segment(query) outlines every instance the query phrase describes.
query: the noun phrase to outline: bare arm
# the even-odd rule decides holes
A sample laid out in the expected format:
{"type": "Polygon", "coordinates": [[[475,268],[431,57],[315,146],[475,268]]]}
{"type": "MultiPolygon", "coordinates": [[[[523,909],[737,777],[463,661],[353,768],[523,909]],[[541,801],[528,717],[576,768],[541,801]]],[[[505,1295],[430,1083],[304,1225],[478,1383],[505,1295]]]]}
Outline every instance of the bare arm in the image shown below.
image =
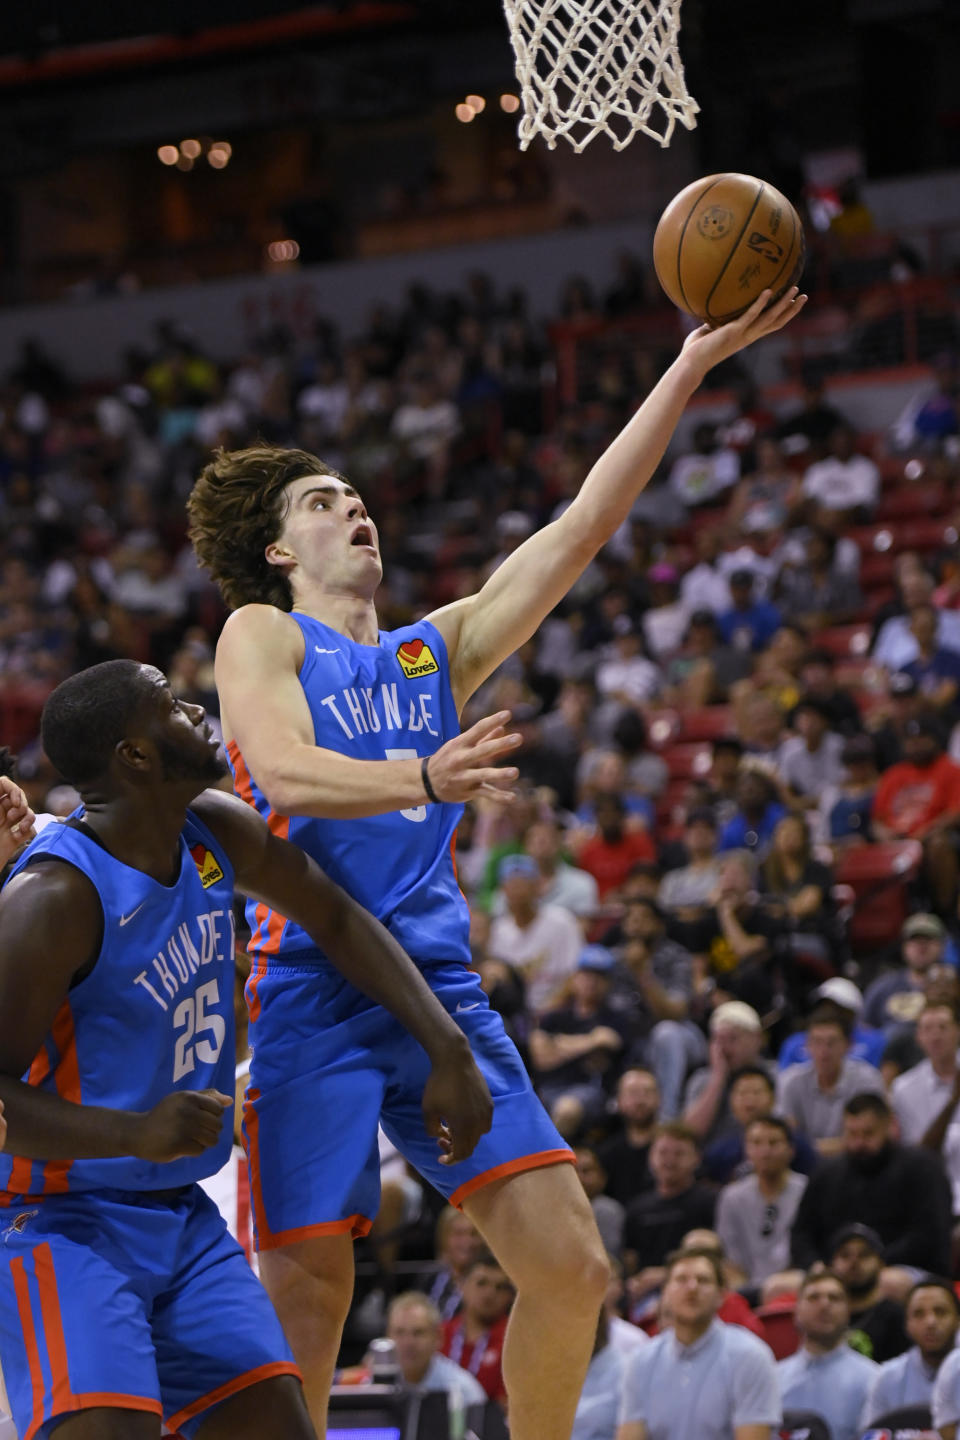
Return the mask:
{"type": "Polygon", "coordinates": [[[605,1026],[598,1026],[584,1035],[546,1032],[538,1028],[532,1031],[529,1038],[530,1054],[535,1070],[548,1072],[571,1060],[580,1058],[602,1048],[616,1054],[622,1047],[622,1038],[612,1029],[605,1026]]]}
{"type": "Polygon", "coordinates": [[[234,867],[237,888],[255,900],[261,901],[304,928],[352,985],[391,1013],[423,1047],[434,1066],[422,1100],[429,1132],[441,1138],[445,1159],[453,1163],[470,1154],[483,1133],[490,1129],[492,1106],[487,1086],[475,1064],[465,1035],[441,1004],[407,954],[383,926],[330,879],[302,849],[272,835],[259,816],[239,800],[217,791],[208,791],[192,806],[222,843],[234,867]],[[453,1137],[450,1147],[440,1135],[445,1121],[453,1137]]]}
{"type": "Polygon", "coordinates": [[[771,1434],[771,1427],[766,1424],[746,1424],[748,1425],[735,1426],[733,1432],[734,1440],[770,1440],[771,1434]]]}
{"type": "Polygon", "coordinates": [[[643,1421],[622,1423],[618,1428],[616,1434],[616,1440],[647,1440],[647,1429],[643,1421]]]}
{"type": "Polygon", "coordinates": [[[132,1155],[157,1162],[200,1153],[218,1140],[231,1097],[212,1092],[174,1092],[151,1111],[142,1113],[75,1103],[23,1082],[20,1078],[29,1069],[68,994],[73,976],[98,954],[103,915],[93,884],[71,864],[51,861],[17,874],[0,895],[0,1096],[8,1128],[6,1149],[17,1156],[54,1161],[132,1155]]]}
{"type": "MultiPolygon", "coordinates": [[[[298,675],[303,659],[303,634],[288,614],[268,605],[249,605],[230,615],[218,643],[215,672],[227,733],[236,741],[246,765],[273,808],[280,814],[354,818],[421,806],[427,800],[421,772],[421,758],[358,760],[316,745],[313,721],[298,675]]],[[[435,793],[441,800],[461,802],[481,794],[504,799],[501,788],[517,778],[514,768],[494,769],[495,762],[515,750],[521,737],[506,733],[507,712],[499,712],[446,743],[430,757],[429,776],[435,793]]]]}
{"type": "Polygon", "coordinates": [[[531,636],[624,521],[663,457],[685,407],[710,369],[739,350],[782,327],[802,309],[806,297],[797,297],[795,288],[768,311],[763,311],[771,296],[767,291],[740,319],[713,330],[704,325],[688,337],[679,356],[646,398],[639,410],[590,471],[577,497],[560,518],[533,535],[496,570],[477,594],[438,611],[430,617],[447,641],[455,699],[460,707],[495,668],[531,636]]]}
{"type": "Polygon", "coordinates": [[[701,1138],[706,1136],[714,1122],[724,1098],[729,1074],[729,1067],[714,1036],[710,1042],[710,1067],[707,1080],[701,1092],[686,1108],[683,1114],[683,1121],[701,1138]]]}
{"type": "Polygon", "coordinates": [[[767,942],[762,936],[751,936],[744,930],[732,905],[722,901],[716,908],[717,918],[726,939],[740,960],[744,960],[763,953],[767,948],[767,942]]]}

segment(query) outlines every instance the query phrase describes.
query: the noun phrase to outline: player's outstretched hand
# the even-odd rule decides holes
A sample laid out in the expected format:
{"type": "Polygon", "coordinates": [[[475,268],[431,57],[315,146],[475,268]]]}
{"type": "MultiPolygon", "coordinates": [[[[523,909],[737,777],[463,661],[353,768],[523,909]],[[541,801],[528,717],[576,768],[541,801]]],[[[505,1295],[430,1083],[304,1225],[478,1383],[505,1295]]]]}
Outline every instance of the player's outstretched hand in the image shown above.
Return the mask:
{"type": "Polygon", "coordinates": [[[428,774],[433,790],[439,800],[457,803],[463,803],[482,796],[505,803],[514,799],[511,788],[519,773],[514,766],[498,766],[498,762],[516,750],[522,738],[518,733],[506,731],[511,712],[505,710],[482,719],[466,731],[447,742],[428,759],[428,774]]]}
{"type": "Polygon", "coordinates": [[[797,286],[791,286],[777,302],[771,305],[772,291],[764,290],[744,314],[737,319],[715,327],[705,323],[688,335],[682,349],[682,354],[695,362],[704,375],[717,364],[758,340],[781,329],[801,314],[808,297],[800,294],[797,286]]]}
{"type": "Polygon", "coordinates": [[[154,1163],[165,1163],[182,1157],[199,1155],[218,1142],[222,1134],[224,1112],[234,1104],[233,1097],[211,1089],[198,1092],[188,1091],[173,1092],[140,1117],[135,1156],[154,1163]]]}
{"type": "Polygon", "coordinates": [[[22,789],[8,776],[4,775],[0,777],[0,866],[4,865],[18,850],[35,837],[35,816],[22,789]]]}
{"type": "Polygon", "coordinates": [[[423,1092],[422,1109],[426,1128],[438,1141],[441,1163],[447,1165],[469,1158],[482,1136],[490,1130],[492,1122],[492,1100],[485,1080],[469,1051],[458,1051],[448,1060],[435,1061],[423,1092]]]}

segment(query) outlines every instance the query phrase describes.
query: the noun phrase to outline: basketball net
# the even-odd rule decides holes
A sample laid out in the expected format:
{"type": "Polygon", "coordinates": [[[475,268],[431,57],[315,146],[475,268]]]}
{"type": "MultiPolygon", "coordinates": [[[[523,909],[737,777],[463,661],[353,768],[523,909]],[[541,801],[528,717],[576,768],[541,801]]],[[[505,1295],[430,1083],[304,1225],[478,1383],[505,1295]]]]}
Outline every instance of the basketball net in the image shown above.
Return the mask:
{"type": "Polygon", "coordinates": [[[688,95],[678,48],[681,0],[504,0],[523,106],[518,134],[522,151],[538,133],[553,150],[559,137],[568,141],[579,154],[597,134],[607,134],[616,150],[623,150],[638,130],[668,146],[677,120],[688,129],[695,129],[698,104],[688,95]]]}

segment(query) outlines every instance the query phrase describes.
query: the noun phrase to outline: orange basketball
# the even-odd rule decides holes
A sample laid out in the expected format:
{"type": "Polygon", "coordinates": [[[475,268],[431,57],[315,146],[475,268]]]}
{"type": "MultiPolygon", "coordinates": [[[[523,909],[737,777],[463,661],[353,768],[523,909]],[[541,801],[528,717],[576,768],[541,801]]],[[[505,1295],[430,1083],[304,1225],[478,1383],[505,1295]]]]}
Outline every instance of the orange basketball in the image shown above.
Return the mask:
{"type": "Polygon", "coordinates": [[[805,244],[801,221],[791,203],[769,183],[740,173],[726,173],[700,178],[678,194],[663,213],[654,235],[653,258],[660,285],[674,304],[701,320],[720,325],[741,315],[765,288],[771,288],[776,298],[798,281],[804,264],[805,244]]]}

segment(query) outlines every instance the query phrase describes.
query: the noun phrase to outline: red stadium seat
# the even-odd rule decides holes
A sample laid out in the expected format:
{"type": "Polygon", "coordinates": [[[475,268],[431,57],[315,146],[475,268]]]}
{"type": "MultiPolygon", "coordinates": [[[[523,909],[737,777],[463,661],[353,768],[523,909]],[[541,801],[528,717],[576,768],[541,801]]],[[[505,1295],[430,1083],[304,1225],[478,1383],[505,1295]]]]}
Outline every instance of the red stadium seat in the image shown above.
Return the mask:
{"type": "Polygon", "coordinates": [[[877,553],[872,552],[862,556],[859,577],[862,589],[866,591],[891,584],[894,574],[894,558],[892,552],[877,553]]]}
{"type": "Polygon", "coordinates": [[[940,516],[948,505],[948,497],[945,488],[938,484],[927,484],[905,483],[902,488],[891,491],[882,498],[877,511],[876,520],[884,522],[906,519],[940,516]]]}
{"type": "Polygon", "coordinates": [[[763,1322],[766,1340],[777,1360],[781,1360],[795,1353],[799,1349],[800,1339],[794,1320],[795,1297],[791,1295],[771,1302],[756,1309],[755,1314],[763,1322]]]}
{"type": "Polygon", "coordinates": [[[731,707],[726,705],[716,705],[697,709],[686,710],[680,714],[681,726],[680,738],[684,741],[697,742],[712,741],[719,738],[734,735],[736,727],[731,707]]]}
{"type": "Polygon", "coordinates": [[[834,626],[814,634],[810,642],[813,647],[825,649],[840,658],[852,657],[857,658],[865,656],[869,648],[870,638],[870,628],[863,623],[841,626],[834,626]]]}
{"type": "Polygon", "coordinates": [[[922,846],[915,839],[854,846],[843,854],[837,865],[835,874],[837,883],[850,887],[854,893],[854,908],[849,930],[850,947],[860,952],[889,944],[897,938],[907,914],[907,885],[917,876],[922,858],[922,846]]]}
{"type": "Polygon", "coordinates": [[[684,780],[705,776],[711,767],[712,755],[710,744],[695,742],[674,744],[661,751],[662,759],[667,763],[671,781],[684,780]]]}

